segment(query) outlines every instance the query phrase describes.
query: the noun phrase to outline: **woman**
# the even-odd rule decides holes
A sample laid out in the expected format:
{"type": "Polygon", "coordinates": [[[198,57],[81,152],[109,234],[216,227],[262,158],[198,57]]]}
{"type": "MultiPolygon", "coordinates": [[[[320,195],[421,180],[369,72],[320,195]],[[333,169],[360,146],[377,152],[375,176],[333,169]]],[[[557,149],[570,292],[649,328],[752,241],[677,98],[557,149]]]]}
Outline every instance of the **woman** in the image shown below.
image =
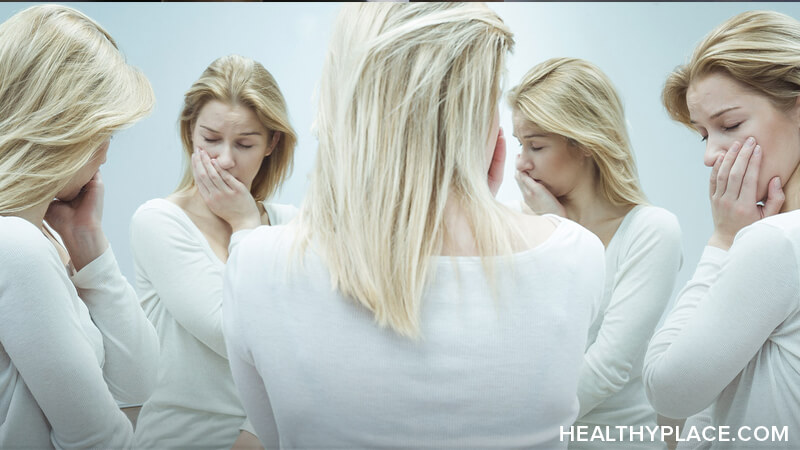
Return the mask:
{"type": "Polygon", "coordinates": [[[796,448],[800,445],[800,393],[795,389],[800,379],[800,347],[796,338],[800,329],[800,268],[797,261],[800,254],[800,94],[800,22],[777,12],[756,11],[739,14],[717,27],[699,44],[690,61],[670,74],[663,91],[663,101],[671,117],[699,133],[705,142],[704,164],[711,167],[710,194],[714,229],[693,276],[678,296],[676,306],[649,345],[643,374],[648,396],[656,410],[668,417],[683,418],[709,407],[713,427],[729,426],[734,442],[711,442],[706,444],[725,447],[796,448]],[[752,430],[759,426],[786,428],[789,439],[756,442],[752,430]]]}
{"type": "Polygon", "coordinates": [[[134,291],[122,275],[101,226],[104,187],[98,169],[105,161],[113,132],[131,125],[149,113],[154,102],[152,90],[145,76],[125,62],[114,40],[99,24],[76,10],[65,6],[43,5],[28,8],[0,24],[0,248],[0,448],[130,448],[134,442],[132,424],[116,403],[142,403],[151,393],[157,377],[158,337],[140,308],[134,291]]]}
{"type": "MultiPolygon", "coordinates": [[[[296,213],[296,207],[267,202],[290,173],[296,136],[289,122],[286,105],[275,79],[259,62],[232,54],[215,60],[187,92],[180,120],[180,132],[187,161],[183,179],[174,193],[164,199],[151,200],[142,205],[133,216],[131,227],[131,244],[142,307],[155,326],[161,341],[161,358],[158,385],[152,397],[142,407],[136,430],[137,445],[145,448],[186,447],[230,448],[236,441],[246,416],[233,384],[222,332],[222,275],[228,255],[227,249],[232,229],[281,224],[290,220],[296,213]]],[[[244,431],[242,439],[255,438],[250,431],[244,431]]]]}
{"type": "Polygon", "coordinates": [[[345,5],[337,18],[320,85],[317,124],[319,147],[309,192],[296,222],[233,234],[234,249],[226,269],[223,322],[232,371],[247,412],[264,446],[270,448],[489,447],[564,448],[559,426],[569,427],[577,414],[577,374],[593,304],[602,291],[602,246],[596,238],[573,222],[553,216],[527,216],[510,210],[492,198],[501,181],[506,144],[499,129],[498,106],[504,58],[514,42],[510,32],[493,10],[480,3],[358,3],[345,5]]]}
{"type": "MultiPolygon", "coordinates": [[[[681,263],[681,233],[676,217],[664,209],[648,205],[639,184],[633,155],[628,137],[622,104],[610,80],[595,65],[579,59],[554,58],[535,66],[509,94],[515,135],[523,148],[517,160],[516,180],[523,194],[526,208],[537,213],[550,212],[574,220],[598,236],[605,246],[606,275],[604,295],[590,329],[579,379],[580,411],[576,425],[586,426],[590,436],[594,427],[619,426],[656,426],[656,415],[646,398],[641,379],[642,364],[647,344],[670,298],[681,263]]],[[[644,439],[615,444],[633,447],[654,448],[663,444],[644,439]]],[[[604,448],[606,441],[574,441],[570,447],[604,448]]]]}

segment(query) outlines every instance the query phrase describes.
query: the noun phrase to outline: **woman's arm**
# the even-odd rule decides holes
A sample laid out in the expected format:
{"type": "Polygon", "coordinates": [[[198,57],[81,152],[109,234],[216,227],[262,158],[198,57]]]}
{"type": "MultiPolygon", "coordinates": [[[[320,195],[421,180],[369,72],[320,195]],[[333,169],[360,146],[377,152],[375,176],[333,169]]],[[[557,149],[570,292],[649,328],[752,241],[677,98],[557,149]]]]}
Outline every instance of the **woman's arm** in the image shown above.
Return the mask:
{"type": "Polygon", "coordinates": [[[682,260],[680,227],[675,216],[661,209],[652,208],[641,212],[643,216],[635,217],[630,230],[635,234],[625,239],[631,243],[619,253],[621,262],[616,272],[615,282],[608,307],[602,312],[603,321],[595,341],[586,351],[580,375],[578,393],[580,404],[579,419],[606,399],[620,391],[631,380],[633,364],[645,353],[648,343],[669,301],[682,260]]]}
{"type": "Polygon", "coordinates": [[[30,228],[0,241],[0,286],[0,340],[5,351],[52,428],[51,439],[55,447],[74,448],[126,448],[132,446],[133,434],[131,423],[117,405],[109,390],[94,350],[87,339],[72,300],[73,291],[63,267],[51,244],[34,228],[30,228]]]}
{"type": "MultiPolygon", "coordinates": [[[[255,280],[253,272],[245,270],[254,266],[248,258],[241,258],[243,249],[240,245],[235,252],[231,254],[226,268],[224,292],[224,328],[232,375],[247,415],[262,445],[267,449],[279,447],[279,439],[277,426],[268,395],[262,378],[255,366],[246,333],[250,325],[239,319],[243,317],[251,318],[252,314],[247,310],[251,300],[246,296],[255,294],[242,285],[255,280]],[[239,282],[246,279],[245,283],[239,282]]],[[[259,268],[263,266],[255,264],[259,268]]]]}
{"type": "Polygon", "coordinates": [[[138,273],[151,283],[160,300],[176,321],[192,335],[222,357],[227,357],[222,330],[221,308],[222,304],[222,273],[205,251],[202,243],[179,223],[177,219],[168,212],[151,206],[143,206],[134,214],[131,225],[131,247],[138,273]]]}
{"type": "Polygon", "coordinates": [[[680,293],[675,307],[660,330],[655,334],[649,346],[644,365],[643,378],[647,395],[656,411],[667,417],[680,418],[698,413],[711,403],[731,381],[735,378],[767,341],[774,330],[797,306],[797,294],[799,290],[797,255],[791,242],[780,229],[764,223],[759,223],[741,230],[729,252],[708,245],[703,253],[694,276],[680,293]]]}
{"type": "Polygon", "coordinates": [[[102,334],[105,353],[103,372],[108,388],[118,401],[133,404],[142,403],[147,400],[157,384],[159,349],[159,343],[157,334],[140,307],[136,293],[121,273],[110,246],[102,255],[87,265],[71,277],[80,297],[87,306],[93,321],[102,334]]]}

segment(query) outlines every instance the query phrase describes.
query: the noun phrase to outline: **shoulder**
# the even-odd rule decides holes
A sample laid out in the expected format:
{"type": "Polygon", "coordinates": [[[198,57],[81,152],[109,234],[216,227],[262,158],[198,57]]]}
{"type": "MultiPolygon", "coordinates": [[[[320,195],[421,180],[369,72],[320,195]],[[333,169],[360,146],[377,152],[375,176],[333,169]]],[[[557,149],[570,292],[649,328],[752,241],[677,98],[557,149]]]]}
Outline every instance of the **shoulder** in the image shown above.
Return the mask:
{"type": "Polygon", "coordinates": [[[800,255],[800,210],[787,213],[780,214],[763,219],[744,228],[737,233],[730,251],[731,258],[745,256],[765,260],[773,260],[785,257],[790,257],[797,260],[800,255]]]}
{"type": "Polygon", "coordinates": [[[162,228],[167,230],[178,228],[185,228],[189,219],[179,206],[165,199],[158,198],[149,200],[140,206],[134,213],[131,220],[131,225],[132,231],[146,230],[150,230],[162,228]]]}
{"type": "Polygon", "coordinates": [[[234,258],[238,261],[244,261],[253,262],[258,259],[262,259],[266,257],[276,258],[287,250],[283,249],[293,241],[294,229],[294,225],[285,225],[267,226],[263,225],[249,231],[237,244],[229,259],[229,263],[234,258]]]}
{"type": "Polygon", "coordinates": [[[60,260],[53,246],[37,227],[26,220],[15,216],[0,216],[0,260],[0,267],[3,267],[2,274],[15,278],[28,274],[40,272],[42,268],[53,263],[60,266],[60,260]]]}
{"type": "Polygon", "coordinates": [[[638,229],[649,229],[654,230],[662,234],[675,234],[680,235],[681,231],[679,222],[677,218],[672,212],[660,207],[648,205],[641,205],[633,209],[629,214],[632,214],[631,221],[632,227],[638,229]]]}
{"type": "Polygon", "coordinates": [[[139,248],[151,248],[160,255],[165,247],[174,247],[198,249],[202,244],[202,235],[198,235],[196,228],[189,218],[178,205],[164,199],[152,199],[143,204],[134,212],[130,225],[130,246],[135,250],[139,248]]]}
{"type": "Polygon", "coordinates": [[[565,261],[570,261],[578,266],[595,265],[603,266],[605,249],[601,241],[595,234],[576,222],[566,218],[550,214],[538,216],[530,216],[524,213],[526,222],[531,217],[538,219],[538,221],[547,223],[549,232],[543,244],[543,248],[552,251],[557,259],[565,261]]]}
{"type": "Polygon", "coordinates": [[[662,247],[680,247],[682,243],[682,233],[678,219],[674,214],[663,208],[646,205],[641,205],[634,208],[620,227],[618,232],[622,233],[621,240],[627,243],[625,247],[636,247],[644,245],[654,245],[662,247]]]}
{"type": "Polygon", "coordinates": [[[279,225],[287,223],[297,216],[299,209],[293,205],[289,204],[283,204],[262,202],[267,212],[270,219],[270,223],[273,225],[279,225]]]}

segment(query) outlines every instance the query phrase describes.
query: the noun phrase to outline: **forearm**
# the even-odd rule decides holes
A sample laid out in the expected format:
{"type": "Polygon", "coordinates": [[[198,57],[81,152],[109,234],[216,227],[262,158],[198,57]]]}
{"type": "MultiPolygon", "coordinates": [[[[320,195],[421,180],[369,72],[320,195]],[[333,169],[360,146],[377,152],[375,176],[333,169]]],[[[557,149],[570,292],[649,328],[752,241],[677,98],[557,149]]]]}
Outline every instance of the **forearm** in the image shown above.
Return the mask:
{"type": "Polygon", "coordinates": [[[129,403],[140,403],[147,399],[155,386],[159,351],[157,334],[139,306],[137,294],[121,274],[110,248],[97,259],[73,276],[73,282],[86,305],[95,324],[103,336],[105,355],[103,373],[110,390],[117,400],[129,403]]]}

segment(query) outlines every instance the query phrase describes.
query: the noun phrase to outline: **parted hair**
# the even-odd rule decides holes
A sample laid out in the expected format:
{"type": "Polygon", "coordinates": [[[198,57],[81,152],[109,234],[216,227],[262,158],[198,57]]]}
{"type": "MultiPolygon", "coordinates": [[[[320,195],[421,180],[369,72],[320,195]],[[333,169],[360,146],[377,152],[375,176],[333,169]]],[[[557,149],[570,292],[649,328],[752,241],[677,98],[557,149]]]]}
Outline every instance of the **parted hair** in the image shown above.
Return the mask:
{"type": "Polygon", "coordinates": [[[671,118],[693,129],[690,119],[686,99],[687,90],[693,81],[712,73],[725,74],[755,92],[765,96],[778,108],[785,111],[793,107],[800,93],[800,22],[790,16],[772,11],[748,11],[732,17],[710,32],[695,49],[689,62],[676,68],[668,77],[662,92],[662,101],[671,118]]]}
{"type": "Polygon", "coordinates": [[[181,139],[184,151],[184,173],[176,192],[182,192],[195,187],[190,160],[193,152],[192,133],[201,109],[211,100],[217,100],[232,106],[240,105],[250,108],[264,128],[270,133],[267,137],[267,144],[271,145],[272,135],[276,130],[282,134],[271,154],[264,159],[253,181],[250,191],[256,201],[262,201],[271,197],[291,173],[297,136],[289,120],[286,102],[274,77],[257,61],[238,55],[227,55],[219,58],[212,62],[184,95],[184,105],[179,118],[181,139]]]}
{"type": "Polygon", "coordinates": [[[112,37],[95,21],[73,8],[57,5],[36,5],[19,12],[0,25],[0,214],[11,214],[52,199],[65,187],[73,176],[91,160],[97,150],[115,131],[129,126],[149,113],[155,103],[152,88],[144,75],[125,61],[112,37]]]}
{"type": "Polygon", "coordinates": [[[505,56],[513,46],[513,35],[496,13],[481,3],[358,3],[345,5],[338,15],[322,72],[315,125],[319,146],[307,196],[300,213],[300,249],[312,242],[328,265],[334,287],[373,313],[376,322],[405,337],[419,338],[421,296],[430,271],[431,257],[440,252],[446,232],[443,219],[445,206],[450,198],[465,209],[480,255],[510,254],[512,233],[507,210],[494,200],[487,185],[486,150],[492,119],[499,103],[505,56]]]}
{"type": "Polygon", "coordinates": [[[547,133],[554,133],[567,138],[570,143],[590,156],[597,170],[601,194],[615,206],[645,204],[647,200],[640,186],[636,165],[627,130],[623,106],[618,94],[610,80],[596,65],[584,60],[573,58],[554,58],[543,62],[530,69],[519,84],[512,89],[506,97],[510,106],[547,133]]]}

